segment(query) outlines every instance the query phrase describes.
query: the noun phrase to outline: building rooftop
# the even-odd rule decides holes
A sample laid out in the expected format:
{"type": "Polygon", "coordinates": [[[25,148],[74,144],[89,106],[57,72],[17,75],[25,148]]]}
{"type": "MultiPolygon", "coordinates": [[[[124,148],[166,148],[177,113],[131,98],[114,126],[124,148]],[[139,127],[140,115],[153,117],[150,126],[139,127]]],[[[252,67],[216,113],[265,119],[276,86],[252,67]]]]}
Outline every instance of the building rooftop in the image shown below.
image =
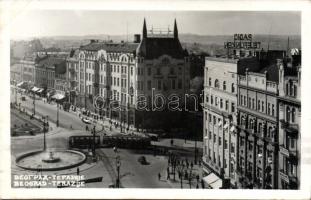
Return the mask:
{"type": "Polygon", "coordinates": [[[138,46],[138,43],[136,43],[120,42],[122,43],[102,42],[95,41],[81,47],[80,49],[82,50],[93,51],[97,51],[101,49],[103,49],[107,51],[108,52],[118,52],[131,53],[135,53],[136,50],[138,46]]]}
{"type": "Polygon", "coordinates": [[[183,58],[188,55],[187,51],[183,49],[178,39],[179,38],[165,37],[146,37],[148,38],[143,38],[143,39],[137,50],[137,54],[146,58],[147,59],[154,59],[159,57],[165,54],[177,59],[179,59],[183,58]]]}
{"type": "Polygon", "coordinates": [[[55,68],[55,72],[59,74],[62,74],[66,72],[66,63],[65,59],[56,57],[54,56],[47,56],[47,57],[39,61],[37,66],[41,68],[46,67],[53,67],[55,68]]]}
{"type": "Polygon", "coordinates": [[[214,61],[228,63],[237,63],[238,61],[238,59],[227,58],[221,57],[205,57],[205,60],[214,61]]]}

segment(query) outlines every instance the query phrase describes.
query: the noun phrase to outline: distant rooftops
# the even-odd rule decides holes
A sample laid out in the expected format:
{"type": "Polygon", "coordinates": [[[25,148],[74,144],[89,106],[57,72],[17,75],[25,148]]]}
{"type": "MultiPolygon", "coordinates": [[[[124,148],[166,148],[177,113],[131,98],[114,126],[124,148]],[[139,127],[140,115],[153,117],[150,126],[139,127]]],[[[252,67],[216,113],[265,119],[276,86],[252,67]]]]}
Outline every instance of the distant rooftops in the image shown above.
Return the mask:
{"type": "Polygon", "coordinates": [[[237,63],[238,61],[238,59],[231,58],[219,57],[205,57],[205,60],[214,61],[222,62],[227,63],[237,63]]]}
{"type": "Polygon", "coordinates": [[[135,52],[138,46],[138,43],[133,43],[123,42],[117,43],[101,41],[90,41],[92,42],[88,44],[81,47],[80,50],[95,51],[102,49],[106,50],[108,52],[118,52],[131,53],[135,52]]]}

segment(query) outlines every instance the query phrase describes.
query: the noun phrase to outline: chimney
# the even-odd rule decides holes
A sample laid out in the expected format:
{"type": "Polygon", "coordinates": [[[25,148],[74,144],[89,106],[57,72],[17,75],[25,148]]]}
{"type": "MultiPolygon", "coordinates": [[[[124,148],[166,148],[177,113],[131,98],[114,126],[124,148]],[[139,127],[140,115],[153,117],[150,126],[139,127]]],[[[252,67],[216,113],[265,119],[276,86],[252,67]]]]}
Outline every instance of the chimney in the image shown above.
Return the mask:
{"type": "Polygon", "coordinates": [[[141,42],[140,35],[141,34],[134,34],[134,43],[140,43],[141,42]]]}

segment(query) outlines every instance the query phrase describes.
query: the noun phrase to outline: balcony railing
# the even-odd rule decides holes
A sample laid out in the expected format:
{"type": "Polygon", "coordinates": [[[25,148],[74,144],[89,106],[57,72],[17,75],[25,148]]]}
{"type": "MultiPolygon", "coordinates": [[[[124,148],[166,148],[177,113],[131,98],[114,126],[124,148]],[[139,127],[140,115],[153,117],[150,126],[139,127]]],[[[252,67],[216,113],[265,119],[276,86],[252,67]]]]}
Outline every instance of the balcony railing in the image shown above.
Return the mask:
{"type": "Polygon", "coordinates": [[[283,119],[279,121],[281,122],[281,128],[285,129],[288,133],[290,133],[291,136],[297,136],[299,127],[298,124],[291,123],[287,122],[283,119]]]}
{"type": "Polygon", "coordinates": [[[286,182],[289,183],[289,176],[284,172],[285,171],[281,169],[279,172],[280,178],[286,182]]]}

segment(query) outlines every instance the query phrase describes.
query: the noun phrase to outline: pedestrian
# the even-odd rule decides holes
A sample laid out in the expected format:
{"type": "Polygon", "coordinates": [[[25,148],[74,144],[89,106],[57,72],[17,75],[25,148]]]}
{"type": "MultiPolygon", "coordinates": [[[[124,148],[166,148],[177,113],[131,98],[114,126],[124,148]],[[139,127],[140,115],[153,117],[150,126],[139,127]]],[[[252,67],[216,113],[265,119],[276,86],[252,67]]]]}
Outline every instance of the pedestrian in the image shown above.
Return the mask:
{"type": "Polygon", "coordinates": [[[199,189],[199,184],[197,182],[196,189],[199,189]]]}
{"type": "Polygon", "coordinates": [[[191,162],[190,167],[191,165],[191,170],[193,167],[193,162],[191,162]]]}
{"type": "Polygon", "coordinates": [[[170,178],[170,174],[168,169],[167,174],[167,180],[171,179],[170,178]]]}
{"type": "Polygon", "coordinates": [[[196,175],[197,182],[199,182],[199,175],[196,175]]]}
{"type": "Polygon", "coordinates": [[[158,173],[158,180],[161,180],[161,175],[162,174],[158,173]]]}
{"type": "Polygon", "coordinates": [[[203,179],[201,179],[201,186],[203,190],[205,187],[205,185],[203,179]]]}
{"type": "Polygon", "coordinates": [[[77,175],[79,175],[80,171],[78,166],[77,171],[77,175]]]}
{"type": "Polygon", "coordinates": [[[174,143],[174,140],[172,138],[170,142],[171,144],[172,147],[174,143]]]}

